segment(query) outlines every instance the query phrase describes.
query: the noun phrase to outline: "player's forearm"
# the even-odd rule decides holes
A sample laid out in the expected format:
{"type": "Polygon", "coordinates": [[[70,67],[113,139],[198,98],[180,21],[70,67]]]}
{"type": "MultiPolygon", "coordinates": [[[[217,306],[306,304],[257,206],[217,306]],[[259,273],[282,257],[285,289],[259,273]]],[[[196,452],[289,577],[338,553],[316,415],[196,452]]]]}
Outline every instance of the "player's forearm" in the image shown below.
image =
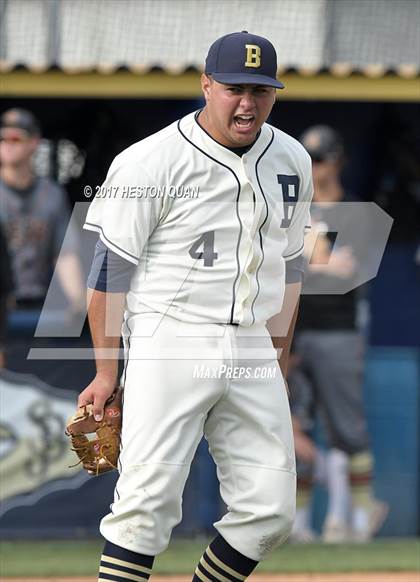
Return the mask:
{"type": "Polygon", "coordinates": [[[288,363],[294,332],[298,311],[298,303],[295,308],[295,309],[288,333],[286,338],[280,338],[279,345],[282,349],[279,361],[280,368],[282,372],[283,378],[287,379],[288,369],[288,363]]]}
{"type": "Polygon", "coordinates": [[[78,257],[74,253],[69,253],[59,257],[56,265],[56,269],[59,277],[62,288],[72,307],[83,309],[84,298],[83,297],[83,284],[82,273],[78,257]]]}
{"type": "Polygon", "coordinates": [[[120,342],[121,328],[123,317],[126,293],[107,293],[95,290],[88,289],[88,317],[95,354],[97,374],[106,378],[110,381],[115,381],[118,373],[118,362],[120,342]]]}
{"type": "Polygon", "coordinates": [[[301,283],[292,283],[286,285],[284,298],[281,312],[269,320],[268,325],[268,329],[272,337],[273,344],[279,353],[279,363],[284,379],[287,375],[288,362],[298,311],[298,307],[301,288],[301,283]]]}

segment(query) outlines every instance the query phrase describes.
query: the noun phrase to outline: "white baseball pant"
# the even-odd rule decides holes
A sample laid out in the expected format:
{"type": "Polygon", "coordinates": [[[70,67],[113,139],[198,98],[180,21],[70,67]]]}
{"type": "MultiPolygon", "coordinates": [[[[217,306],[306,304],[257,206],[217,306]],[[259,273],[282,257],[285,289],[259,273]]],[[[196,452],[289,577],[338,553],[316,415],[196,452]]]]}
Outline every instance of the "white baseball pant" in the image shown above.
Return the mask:
{"type": "Polygon", "coordinates": [[[148,555],[156,555],[166,549],[173,528],[181,519],[182,493],[197,446],[204,433],[217,468],[221,494],[229,512],[214,525],[217,530],[231,546],[244,555],[258,561],[288,537],[294,519],[296,484],[295,459],[288,397],[269,334],[263,323],[250,327],[190,324],[157,314],[126,316],[123,333],[126,355],[126,364],[123,376],[124,398],[120,473],[110,514],[103,518],[100,529],[106,539],[129,550],[148,555]]]}

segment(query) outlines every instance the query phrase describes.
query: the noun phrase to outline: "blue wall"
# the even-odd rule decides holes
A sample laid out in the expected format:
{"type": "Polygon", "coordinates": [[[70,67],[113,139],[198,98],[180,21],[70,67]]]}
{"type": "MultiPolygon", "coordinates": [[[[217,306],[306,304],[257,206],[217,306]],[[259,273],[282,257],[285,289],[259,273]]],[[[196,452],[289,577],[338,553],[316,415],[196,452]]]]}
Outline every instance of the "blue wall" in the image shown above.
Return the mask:
{"type": "Polygon", "coordinates": [[[371,324],[370,329],[370,344],[375,346],[405,347],[409,346],[420,348],[420,265],[416,265],[415,258],[418,248],[418,244],[391,244],[387,246],[382,260],[377,277],[372,281],[370,295],[371,324]]]}
{"type": "Polygon", "coordinates": [[[382,535],[413,535],[419,533],[420,522],[419,518],[420,500],[420,448],[419,441],[420,411],[420,370],[419,363],[420,351],[413,348],[371,348],[367,359],[366,382],[366,401],[369,425],[376,462],[375,473],[375,490],[378,497],[388,502],[390,507],[389,516],[381,531],[382,535]]]}

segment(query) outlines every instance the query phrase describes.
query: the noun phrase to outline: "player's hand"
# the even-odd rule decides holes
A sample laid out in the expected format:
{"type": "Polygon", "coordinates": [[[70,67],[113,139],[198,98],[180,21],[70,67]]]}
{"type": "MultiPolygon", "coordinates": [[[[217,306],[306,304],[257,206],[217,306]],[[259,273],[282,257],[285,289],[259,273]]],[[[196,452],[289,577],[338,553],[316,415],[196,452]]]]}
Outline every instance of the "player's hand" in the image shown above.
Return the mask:
{"type": "Polygon", "coordinates": [[[320,257],[311,258],[310,269],[313,272],[334,276],[343,279],[351,278],[355,272],[358,265],[351,248],[347,246],[344,246],[333,250],[331,254],[320,257]]]}
{"type": "Polygon", "coordinates": [[[85,319],[87,311],[86,302],[85,298],[81,298],[73,301],[69,304],[65,312],[65,321],[67,325],[71,325],[74,323],[78,323],[81,318],[85,319]]]}
{"type": "Polygon", "coordinates": [[[93,404],[93,412],[95,420],[100,421],[103,416],[103,412],[105,403],[115,390],[116,384],[116,378],[106,375],[97,374],[94,379],[80,394],[78,400],[78,406],[79,408],[89,404],[93,404]]]}
{"type": "Polygon", "coordinates": [[[316,454],[316,448],[312,440],[303,433],[294,433],[295,445],[295,449],[297,458],[307,463],[312,464],[314,463],[316,454]]]}
{"type": "Polygon", "coordinates": [[[357,263],[355,259],[354,255],[350,247],[344,246],[332,252],[330,259],[327,265],[328,273],[344,279],[352,277],[356,270],[357,263]]]}
{"type": "Polygon", "coordinates": [[[294,439],[296,457],[300,460],[307,463],[312,464],[314,463],[316,456],[317,449],[314,443],[305,433],[302,429],[298,417],[292,416],[293,433],[294,439]]]}

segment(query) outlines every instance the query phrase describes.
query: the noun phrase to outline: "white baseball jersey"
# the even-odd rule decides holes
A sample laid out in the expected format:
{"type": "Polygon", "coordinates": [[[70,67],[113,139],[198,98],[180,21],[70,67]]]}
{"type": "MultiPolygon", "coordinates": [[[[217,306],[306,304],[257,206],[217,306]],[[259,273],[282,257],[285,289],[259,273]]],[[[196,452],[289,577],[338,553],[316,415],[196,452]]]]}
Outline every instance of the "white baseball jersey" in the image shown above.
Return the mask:
{"type": "Polygon", "coordinates": [[[197,121],[198,112],[194,112],[122,152],[112,163],[105,181],[89,208],[84,228],[98,232],[102,241],[113,251],[137,266],[127,298],[127,307],[131,313],[158,312],[191,323],[221,323],[248,326],[264,321],[280,311],[285,287],[285,262],[294,259],[302,253],[305,228],[310,227],[309,207],[313,192],[310,159],[303,147],[293,138],[268,124],[263,125],[259,136],[250,150],[241,157],[217,142],[201,128],[197,121]]]}

